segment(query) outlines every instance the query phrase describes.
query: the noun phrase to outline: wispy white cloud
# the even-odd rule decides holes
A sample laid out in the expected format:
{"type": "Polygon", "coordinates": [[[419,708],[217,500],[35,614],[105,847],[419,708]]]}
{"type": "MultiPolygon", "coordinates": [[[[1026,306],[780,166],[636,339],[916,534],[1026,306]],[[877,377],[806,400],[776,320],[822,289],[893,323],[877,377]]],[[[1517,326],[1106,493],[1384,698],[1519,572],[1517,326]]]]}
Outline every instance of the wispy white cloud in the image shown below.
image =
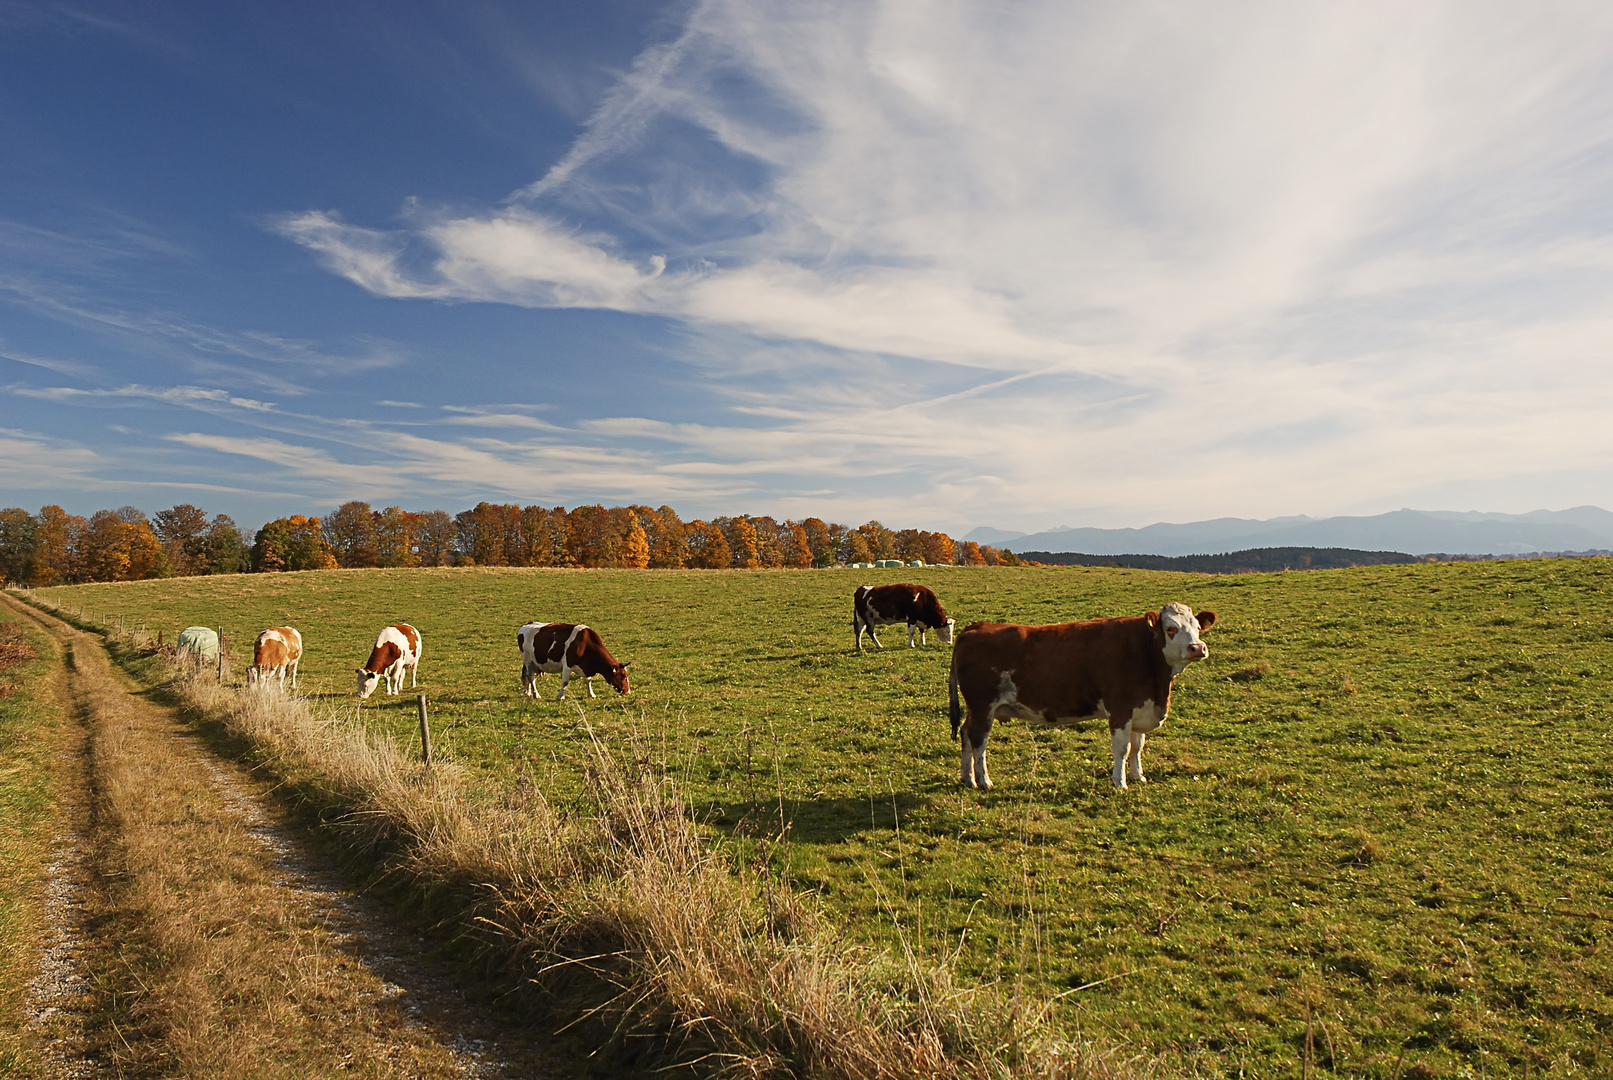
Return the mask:
{"type": "Polygon", "coordinates": [[[28,366],[41,368],[63,375],[68,375],[83,378],[92,378],[101,374],[94,366],[80,362],[51,357],[43,357],[31,354],[8,350],[0,353],[0,358],[28,366]]]}
{"type": "Polygon", "coordinates": [[[1523,474],[1580,477],[1541,500],[1609,501],[1613,480],[1585,490],[1584,462],[1613,462],[1613,430],[1594,420],[1613,406],[1604,313],[1613,297],[1613,8],[1586,3],[1523,10],[1503,3],[1294,7],[1253,2],[1170,9],[1092,4],[846,3],[809,6],[710,0],[694,9],[681,35],[642,54],[562,161],[503,205],[472,212],[407,207],[396,230],[351,226],[329,211],[286,215],[274,227],[376,295],[611,310],[673,317],[690,328],[688,355],[737,412],[734,426],[613,418],[578,425],[581,437],[658,445],[678,476],[796,476],[771,492],[836,490],[853,507],[872,476],[904,478],[867,496],[942,520],[1051,525],[1081,508],[1095,525],[1223,513],[1266,514],[1396,505],[1403,493],[1523,474]],[[794,370],[779,357],[816,353],[829,362],[794,370]]]}
{"type": "Polygon", "coordinates": [[[155,401],[181,406],[209,408],[224,405],[261,412],[270,412],[277,406],[273,403],[233,395],[225,390],[192,386],[154,387],[133,384],[113,389],[85,389],[65,387],[37,387],[15,386],[8,389],[15,395],[61,402],[130,399],[155,401]]]}
{"type": "Polygon", "coordinates": [[[0,461],[5,461],[6,487],[10,489],[40,489],[55,490],[77,488],[91,480],[103,461],[93,450],[64,439],[22,430],[0,428],[0,461]]]}
{"type": "Polygon", "coordinates": [[[59,321],[90,327],[135,346],[143,353],[184,365],[192,372],[227,376],[289,395],[307,394],[306,378],[329,373],[347,374],[383,369],[401,364],[407,354],[395,344],[381,340],[361,340],[354,351],[344,353],[325,350],[313,341],[254,330],[228,330],[170,312],[111,304],[81,285],[65,279],[26,274],[0,275],[0,292],[19,305],[59,321]]]}
{"type": "Polygon", "coordinates": [[[320,481],[324,484],[369,490],[388,495],[400,490],[399,477],[394,469],[384,465],[365,465],[342,462],[319,448],[268,438],[249,438],[191,432],[168,435],[168,441],[200,449],[255,459],[278,467],[286,474],[298,479],[320,481]]]}

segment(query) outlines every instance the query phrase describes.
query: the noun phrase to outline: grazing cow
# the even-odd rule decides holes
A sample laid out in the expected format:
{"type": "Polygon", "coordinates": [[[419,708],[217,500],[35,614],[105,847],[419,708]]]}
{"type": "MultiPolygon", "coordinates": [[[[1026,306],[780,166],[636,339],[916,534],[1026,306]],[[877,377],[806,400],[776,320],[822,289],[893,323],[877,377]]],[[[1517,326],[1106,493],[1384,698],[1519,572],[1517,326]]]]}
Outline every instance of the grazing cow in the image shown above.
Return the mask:
{"type": "Polygon", "coordinates": [[[411,688],[417,686],[417,672],[422,653],[422,641],[419,632],[412,626],[400,623],[386,627],[379,634],[371,655],[365,666],[357,669],[357,691],[360,699],[367,699],[375,690],[379,680],[384,677],[388,694],[398,694],[402,688],[402,679],[406,669],[411,675],[411,688]]]}
{"type": "Polygon", "coordinates": [[[857,650],[863,652],[862,637],[866,629],[877,648],[883,648],[877,637],[876,626],[906,622],[909,633],[909,647],[914,647],[914,629],[919,630],[920,643],[927,643],[925,632],[929,629],[937,629],[944,643],[952,644],[955,620],[947,617],[936,594],[928,587],[910,584],[892,584],[879,586],[861,586],[855,591],[853,624],[857,650]]]}
{"type": "Polygon", "coordinates": [[[517,640],[522,656],[522,687],[526,695],[538,700],[536,681],[540,675],[558,672],[562,678],[557,700],[563,700],[567,684],[574,673],[581,673],[591,699],[596,697],[590,678],[602,675],[606,683],[624,695],[630,693],[627,663],[616,663],[597,632],[583,624],[530,622],[518,629],[517,640]]]}
{"type": "Polygon", "coordinates": [[[296,676],[302,650],[301,634],[295,629],[288,627],[274,627],[265,630],[257,637],[254,648],[254,662],[248,669],[248,682],[250,686],[267,685],[271,677],[277,678],[279,688],[284,689],[286,675],[289,668],[292,688],[296,689],[296,676]]]}
{"type": "Polygon", "coordinates": [[[1145,737],[1166,719],[1173,679],[1191,663],[1207,658],[1209,651],[1198,635],[1216,622],[1215,611],[1194,612],[1184,604],[1172,603],[1146,615],[1043,626],[973,623],[959,633],[953,654],[949,690],[953,737],[961,739],[961,783],[967,787],[993,787],[986,769],[985,749],[994,718],[1018,717],[1052,727],[1101,716],[1109,721],[1113,759],[1112,783],[1123,790],[1129,779],[1144,783],[1141,758],[1145,737]],[[967,712],[960,708],[960,692],[967,712]]]}

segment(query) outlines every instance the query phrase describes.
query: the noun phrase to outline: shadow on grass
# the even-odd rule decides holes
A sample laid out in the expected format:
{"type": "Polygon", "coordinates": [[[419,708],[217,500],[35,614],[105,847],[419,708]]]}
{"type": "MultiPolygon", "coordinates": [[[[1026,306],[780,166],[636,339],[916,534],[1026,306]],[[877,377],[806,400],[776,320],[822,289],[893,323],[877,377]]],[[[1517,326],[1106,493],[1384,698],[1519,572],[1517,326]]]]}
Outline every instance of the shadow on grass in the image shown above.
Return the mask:
{"type": "Polygon", "coordinates": [[[695,808],[695,817],[731,837],[774,837],[785,831],[791,840],[814,844],[839,842],[867,831],[895,829],[897,822],[929,804],[928,797],[908,792],[884,792],[873,798],[847,798],[765,799],[709,803],[695,808]]]}

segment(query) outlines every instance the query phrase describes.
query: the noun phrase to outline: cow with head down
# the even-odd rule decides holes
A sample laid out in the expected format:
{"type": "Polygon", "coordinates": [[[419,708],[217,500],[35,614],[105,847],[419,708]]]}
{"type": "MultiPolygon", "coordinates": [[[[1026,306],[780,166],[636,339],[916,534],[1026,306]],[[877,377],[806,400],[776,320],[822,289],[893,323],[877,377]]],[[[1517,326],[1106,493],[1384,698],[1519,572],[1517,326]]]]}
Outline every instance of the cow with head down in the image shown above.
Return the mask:
{"type": "Polygon", "coordinates": [[[404,674],[408,672],[411,678],[411,688],[417,687],[417,671],[422,651],[422,641],[419,632],[412,626],[400,623],[388,626],[379,633],[370,657],[364,666],[356,669],[358,697],[366,700],[375,690],[379,682],[384,679],[387,693],[396,694],[401,691],[404,674]]]}
{"type": "Polygon", "coordinates": [[[275,679],[279,688],[284,689],[286,675],[290,673],[292,689],[296,688],[297,669],[302,653],[302,641],[299,631],[289,627],[272,627],[261,632],[254,643],[254,661],[247,671],[249,687],[267,687],[270,679],[275,679]]]}
{"type": "Polygon", "coordinates": [[[602,675],[608,685],[624,695],[630,693],[627,663],[616,662],[595,630],[582,624],[529,622],[518,629],[517,640],[522,656],[522,685],[524,695],[538,699],[536,678],[548,673],[559,673],[562,679],[556,700],[563,700],[567,685],[574,674],[582,676],[590,698],[596,697],[591,678],[602,675]]]}
{"type": "Polygon", "coordinates": [[[1041,725],[1058,726],[1101,717],[1109,722],[1113,760],[1112,784],[1120,789],[1145,780],[1141,759],[1145,739],[1166,719],[1174,677],[1210,653],[1199,635],[1216,623],[1216,612],[1171,603],[1143,615],[1042,626],[972,623],[956,636],[949,682],[950,712],[954,737],[961,740],[961,783],[967,787],[992,788],[984,752],[994,719],[1016,717],[1041,725]]]}
{"type": "Polygon", "coordinates": [[[914,635],[917,630],[920,643],[927,643],[925,632],[932,629],[937,631],[943,643],[952,644],[955,620],[948,617],[935,593],[929,587],[907,583],[876,586],[861,585],[854,594],[854,613],[853,624],[856,647],[859,653],[863,651],[862,640],[864,632],[868,633],[876,647],[882,650],[883,646],[877,637],[876,626],[905,623],[908,629],[910,648],[914,647],[914,635]]]}

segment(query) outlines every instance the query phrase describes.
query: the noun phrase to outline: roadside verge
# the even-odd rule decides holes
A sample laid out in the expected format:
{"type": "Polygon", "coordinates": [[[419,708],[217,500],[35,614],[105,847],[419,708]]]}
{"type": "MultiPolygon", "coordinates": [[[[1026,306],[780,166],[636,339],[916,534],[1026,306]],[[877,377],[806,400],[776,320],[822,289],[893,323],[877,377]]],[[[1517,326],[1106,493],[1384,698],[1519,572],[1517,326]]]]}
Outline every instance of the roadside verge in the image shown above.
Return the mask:
{"type": "MultiPolygon", "coordinates": [[[[21,1075],[222,1076],[327,1076],[351,1070],[382,1078],[534,1075],[462,1044],[463,1025],[440,1023],[422,996],[382,973],[375,954],[400,944],[374,941],[367,918],[338,887],[320,877],[254,781],[211,753],[173,710],[156,703],[112,668],[101,639],[37,612],[26,612],[64,657],[57,689],[66,715],[83,735],[67,770],[78,784],[80,813],[64,845],[79,852],[79,870],[49,880],[73,897],[56,931],[66,936],[67,978],[54,978],[48,961],[28,1001],[16,1071],[21,1075]]],[[[26,611],[9,595],[0,601],[10,613],[26,611]]]]}

